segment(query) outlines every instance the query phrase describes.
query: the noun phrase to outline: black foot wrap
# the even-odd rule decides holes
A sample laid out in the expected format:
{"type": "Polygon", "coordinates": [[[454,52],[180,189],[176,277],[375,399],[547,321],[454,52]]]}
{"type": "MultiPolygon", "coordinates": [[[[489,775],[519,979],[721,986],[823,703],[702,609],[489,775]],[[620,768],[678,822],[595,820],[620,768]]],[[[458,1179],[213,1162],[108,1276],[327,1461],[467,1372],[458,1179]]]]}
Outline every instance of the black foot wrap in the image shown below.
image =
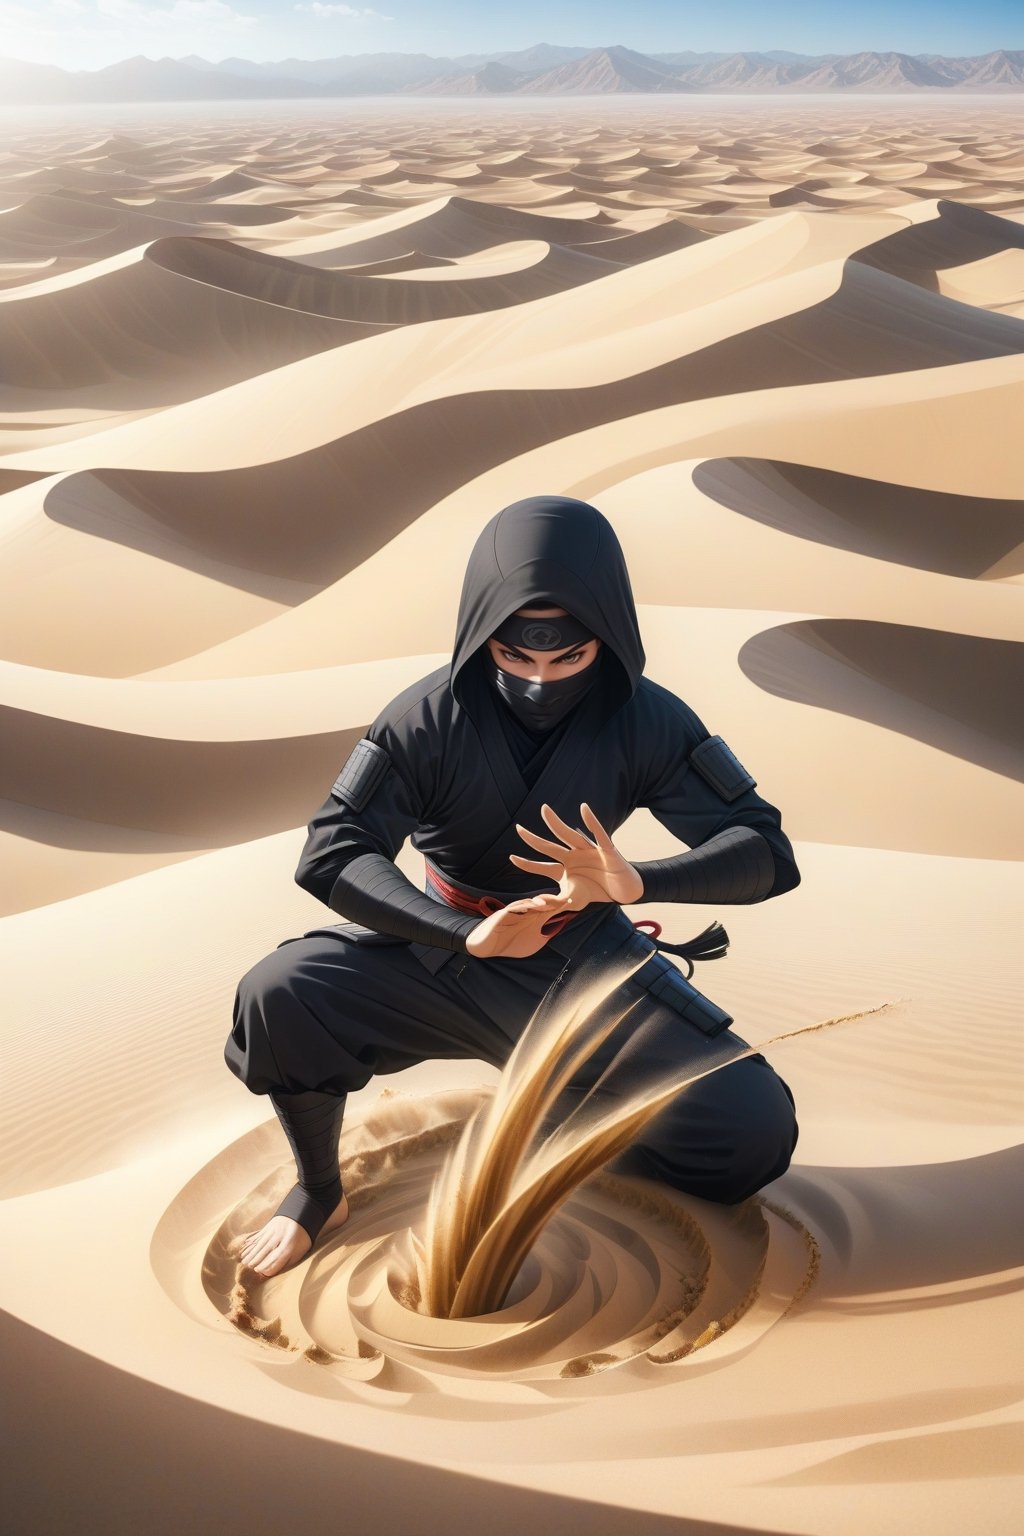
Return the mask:
{"type": "Polygon", "coordinates": [[[341,1200],[343,1191],[338,1166],[338,1149],[341,1127],[347,1097],[312,1091],[291,1094],[275,1091],[269,1095],[296,1160],[298,1183],[288,1192],[274,1214],[289,1217],[303,1227],[314,1244],[324,1223],[341,1200]]]}

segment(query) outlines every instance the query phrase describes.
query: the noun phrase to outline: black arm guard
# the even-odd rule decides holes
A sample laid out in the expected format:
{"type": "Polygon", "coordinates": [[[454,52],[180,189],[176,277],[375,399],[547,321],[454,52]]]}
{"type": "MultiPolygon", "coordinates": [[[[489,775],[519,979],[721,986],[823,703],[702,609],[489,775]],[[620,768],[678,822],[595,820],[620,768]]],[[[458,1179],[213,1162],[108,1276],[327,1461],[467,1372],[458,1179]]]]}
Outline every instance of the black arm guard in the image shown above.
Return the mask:
{"type": "Polygon", "coordinates": [[[420,892],[388,858],[377,852],[367,852],[350,859],[335,879],[330,894],[329,906],[342,916],[361,925],[414,942],[465,953],[467,935],[484,918],[451,908],[420,892]]]}
{"type": "Polygon", "coordinates": [[[642,901],[754,903],[767,896],[775,880],[775,863],[769,842],[758,832],[745,824],[724,828],[698,847],[667,859],[634,864],[644,883],[642,901]]]}

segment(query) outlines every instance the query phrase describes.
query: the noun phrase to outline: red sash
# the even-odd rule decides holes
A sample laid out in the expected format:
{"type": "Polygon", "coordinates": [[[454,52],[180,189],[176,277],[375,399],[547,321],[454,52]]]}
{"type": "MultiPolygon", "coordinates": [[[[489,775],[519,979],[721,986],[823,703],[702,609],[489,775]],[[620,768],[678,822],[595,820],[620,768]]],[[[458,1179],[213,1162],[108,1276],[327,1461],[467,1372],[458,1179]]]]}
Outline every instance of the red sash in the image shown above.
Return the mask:
{"type": "MultiPolygon", "coordinates": [[[[510,896],[506,902],[492,895],[475,897],[439,875],[429,862],[425,862],[427,880],[448,905],[460,911],[488,916],[521,897],[510,896]]],[[[553,936],[578,917],[584,909],[578,911],[567,911],[554,915],[542,929],[549,936],[553,936]]],[[[636,929],[652,929],[652,938],[657,938],[661,931],[661,925],[653,919],[634,920],[633,925],[636,929]]]]}

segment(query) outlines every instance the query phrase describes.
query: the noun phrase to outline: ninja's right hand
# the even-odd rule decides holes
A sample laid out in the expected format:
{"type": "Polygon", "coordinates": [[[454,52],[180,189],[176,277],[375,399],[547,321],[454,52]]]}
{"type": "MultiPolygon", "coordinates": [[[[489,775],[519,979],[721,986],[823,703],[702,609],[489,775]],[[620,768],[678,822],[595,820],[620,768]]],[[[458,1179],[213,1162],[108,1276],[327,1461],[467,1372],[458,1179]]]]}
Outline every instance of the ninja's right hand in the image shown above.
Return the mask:
{"type": "Polygon", "coordinates": [[[543,926],[551,917],[569,907],[569,898],[558,893],[545,893],[532,898],[524,898],[510,903],[484,919],[469,932],[466,942],[467,952],[474,957],[523,958],[538,952],[554,934],[543,932],[543,926]]]}

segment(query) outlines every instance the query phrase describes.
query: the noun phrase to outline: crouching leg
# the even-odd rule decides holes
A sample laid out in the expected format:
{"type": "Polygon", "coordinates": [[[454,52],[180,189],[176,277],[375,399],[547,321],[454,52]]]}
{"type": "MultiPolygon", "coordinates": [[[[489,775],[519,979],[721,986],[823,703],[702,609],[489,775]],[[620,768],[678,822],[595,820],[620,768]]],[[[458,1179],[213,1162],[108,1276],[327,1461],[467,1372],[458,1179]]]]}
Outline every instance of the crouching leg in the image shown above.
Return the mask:
{"type": "Polygon", "coordinates": [[[759,1054],[730,1064],[684,1089],[637,1137],[622,1162],[700,1198],[721,1203],[741,1202],[787,1171],[798,1137],[794,1099],[788,1086],[759,1054]]]}

